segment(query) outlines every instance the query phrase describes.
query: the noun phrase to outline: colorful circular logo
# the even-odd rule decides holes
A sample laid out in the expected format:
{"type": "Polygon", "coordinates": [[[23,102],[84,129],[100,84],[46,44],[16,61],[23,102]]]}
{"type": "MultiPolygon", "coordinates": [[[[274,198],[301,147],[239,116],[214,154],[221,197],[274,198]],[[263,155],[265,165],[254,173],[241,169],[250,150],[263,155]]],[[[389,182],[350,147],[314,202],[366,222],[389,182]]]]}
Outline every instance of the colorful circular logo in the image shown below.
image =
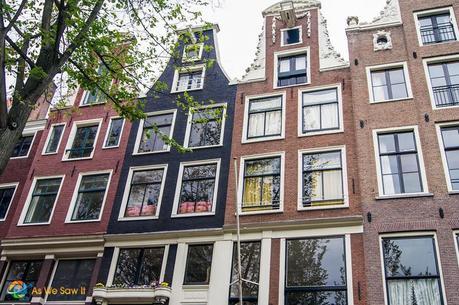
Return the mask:
{"type": "Polygon", "coordinates": [[[28,288],[29,288],[27,284],[20,280],[17,280],[10,283],[7,289],[7,294],[11,295],[14,299],[20,299],[24,298],[27,294],[28,292],[28,288]]]}

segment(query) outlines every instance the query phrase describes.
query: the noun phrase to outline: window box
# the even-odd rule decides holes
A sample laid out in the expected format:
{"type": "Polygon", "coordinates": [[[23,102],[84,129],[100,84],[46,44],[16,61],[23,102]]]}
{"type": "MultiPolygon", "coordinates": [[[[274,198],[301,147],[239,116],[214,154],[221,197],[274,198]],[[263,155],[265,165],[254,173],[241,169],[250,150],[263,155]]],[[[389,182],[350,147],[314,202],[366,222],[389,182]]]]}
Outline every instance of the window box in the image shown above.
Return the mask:
{"type": "Polygon", "coordinates": [[[215,147],[223,145],[223,140],[225,123],[226,109],[226,104],[216,104],[196,109],[191,109],[188,115],[187,129],[186,131],[184,147],[195,149],[215,147]]]}
{"type": "Polygon", "coordinates": [[[141,287],[137,288],[135,287],[129,288],[107,287],[105,288],[94,288],[93,293],[93,297],[97,304],[105,304],[104,302],[110,304],[127,303],[140,303],[151,304],[154,302],[160,302],[160,300],[165,300],[164,305],[171,296],[173,290],[169,287],[141,287]]]}
{"type": "Polygon", "coordinates": [[[398,101],[405,100],[413,98],[408,69],[407,62],[402,62],[400,63],[396,63],[367,67],[366,69],[368,86],[370,99],[370,103],[374,103],[398,101]]]}
{"type": "Polygon", "coordinates": [[[64,151],[63,161],[77,160],[92,159],[95,149],[97,143],[97,139],[100,131],[100,127],[103,119],[95,119],[97,120],[92,120],[75,122],[70,133],[69,139],[67,143],[65,153],[64,151]]]}
{"type": "Polygon", "coordinates": [[[309,47],[303,48],[276,52],[274,54],[274,81],[273,88],[277,88],[295,86],[310,84],[310,60],[309,47]]]}
{"type": "Polygon", "coordinates": [[[183,67],[175,70],[174,78],[172,85],[171,93],[179,93],[187,91],[192,91],[199,90],[203,89],[204,85],[205,73],[206,69],[205,65],[198,65],[196,66],[183,67]]]}
{"type": "Polygon", "coordinates": [[[419,42],[421,46],[441,43],[453,41],[457,41],[458,29],[454,11],[452,7],[448,7],[444,8],[434,9],[414,13],[415,20],[419,42]]]}

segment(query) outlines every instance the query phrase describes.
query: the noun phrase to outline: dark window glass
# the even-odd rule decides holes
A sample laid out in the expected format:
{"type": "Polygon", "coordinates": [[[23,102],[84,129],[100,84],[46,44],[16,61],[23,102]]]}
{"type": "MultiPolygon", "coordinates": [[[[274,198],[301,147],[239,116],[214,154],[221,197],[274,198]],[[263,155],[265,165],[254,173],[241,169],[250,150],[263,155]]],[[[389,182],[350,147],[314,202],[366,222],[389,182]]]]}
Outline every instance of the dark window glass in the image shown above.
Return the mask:
{"type": "Polygon", "coordinates": [[[299,240],[287,240],[286,271],[285,300],[285,305],[296,305],[300,304],[317,305],[347,305],[347,285],[346,272],[345,245],[343,237],[331,237],[329,238],[315,238],[299,240]]]}
{"type": "Polygon", "coordinates": [[[153,169],[151,170],[141,170],[133,172],[127,206],[124,216],[127,217],[152,216],[156,215],[156,212],[158,207],[158,203],[160,199],[161,184],[163,179],[164,169],[153,169]]]}
{"type": "Polygon", "coordinates": [[[249,101],[248,117],[247,138],[256,138],[276,136],[280,136],[282,132],[282,97],[271,97],[267,98],[259,99],[249,101]]]}
{"type": "Polygon", "coordinates": [[[31,199],[26,216],[25,215],[24,223],[45,223],[49,221],[51,216],[51,213],[53,209],[62,180],[62,178],[54,178],[50,179],[41,179],[36,181],[36,184],[32,194],[31,199]]]}
{"type": "Polygon", "coordinates": [[[459,61],[452,62],[437,64],[431,64],[428,66],[429,70],[431,84],[435,102],[437,107],[441,107],[454,106],[459,104],[459,61]]]}
{"type": "Polygon", "coordinates": [[[99,125],[95,125],[78,127],[77,128],[71,149],[67,150],[68,156],[69,159],[76,158],[82,158],[89,157],[94,149],[96,136],[98,131],[99,125]]]}
{"type": "Polygon", "coordinates": [[[338,102],[338,94],[337,89],[331,89],[329,90],[323,90],[303,93],[302,105],[303,133],[321,131],[331,130],[340,128],[338,102]]]}
{"type": "MultiPolygon", "coordinates": [[[[81,104],[84,105],[88,105],[101,103],[105,103],[106,102],[106,98],[105,94],[99,89],[97,88],[92,91],[87,91],[85,96],[81,104]]],[[[99,76],[101,76],[105,75],[109,72],[107,68],[104,64],[100,64],[97,72],[99,76]]]]}
{"type": "Polygon", "coordinates": [[[81,180],[75,205],[71,220],[73,221],[92,220],[97,220],[100,214],[109,178],[109,174],[101,174],[97,175],[91,175],[83,176],[81,180]]]}
{"type": "Polygon", "coordinates": [[[300,29],[298,28],[294,28],[296,29],[290,29],[283,31],[283,45],[286,45],[298,43],[300,42],[300,29]]]}
{"type": "Polygon", "coordinates": [[[419,165],[418,153],[417,151],[414,132],[404,132],[388,134],[379,134],[378,136],[381,172],[383,187],[383,191],[385,195],[409,193],[417,193],[423,191],[422,180],[419,165]]]}
{"type": "Polygon", "coordinates": [[[451,184],[453,190],[459,190],[459,129],[458,125],[453,127],[445,127],[441,128],[441,130],[444,147],[447,163],[451,184]]]}
{"type": "Polygon", "coordinates": [[[335,151],[331,152],[317,153],[303,155],[303,207],[344,204],[343,175],[341,153],[340,151],[335,151]]]}
{"type": "Polygon", "coordinates": [[[198,89],[202,89],[203,82],[203,78],[202,76],[203,72],[204,71],[200,70],[199,71],[187,72],[183,73],[179,73],[178,80],[176,86],[176,91],[184,91],[198,89]]]}
{"type": "Polygon", "coordinates": [[[407,98],[408,96],[407,86],[403,68],[397,68],[395,69],[384,70],[376,71],[372,71],[371,76],[373,95],[374,101],[381,101],[397,99],[407,98]]]}
{"type": "Polygon", "coordinates": [[[67,289],[78,289],[76,294],[66,294],[60,293],[48,295],[48,301],[84,301],[86,298],[86,294],[81,292],[88,292],[96,259],[81,259],[79,260],[60,260],[58,263],[51,286],[59,289],[63,287],[67,289]]]}
{"type": "Polygon", "coordinates": [[[214,198],[217,164],[209,164],[207,165],[188,166],[184,167],[183,172],[178,210],[178,214],[199,213],[211,212],[213,204],[214,198]]]}
{"type": "Polygon", "coordinates": [[[59,143],[62,136],[62,133],[64,129],[64,125],[56,125],[52,127],[52,129],[51,134],[46,148],[45,153],[53,153],[57,152],[59,143]]]}
{"type": "Polygon", "coordinates": [[[148,117],[144,122],[143,130],[138,152],[140,153],[151,152],[165,151],[168,147],[168,146],[163,139],[163,137],[171,137],[172,133],[173,113],[167,113],[169,114],[153,115],[148,117]]]}
{"type": "Polygon", "coordinates": [[[307,59],[306,54],[301,54],[303,55],[298,55],[282,57],[278,57],[278,86],[286,86],[307,83],[307,59]]]}
{"type": "Polygon", "coordinates": [[[189,45],[185,46],[184,60],[187,61],[192,61],[199,60],[200,58],[201,45],[199,44],[195,44],[193,45],[189,45]]]}
{"type": "MultiPolygon", "coordinates": [[[[260,268],[261,242],[241,242],[241,270],[243,282],[242,285],[242,292],[244,305],[258,305],[258,299],[259,278],[260,268]]],[[[238,266],[237,247],[236,242],[233,247],[232,272],[231,279],[229,304],[234,305],[238,304],[239,300],[238,266]]]]}
{"type": "Polygon", "coordinates": [[[243,211],[253,211],[274,210],[278,210],[280,206],[280,184],[281,158],[279,157],[272,158],[252,160],[245,161],[244,172],[244,184],[242,208],[243,211]]]}
{"type": "Polygon", "coordinates": [[[185,273],[184,285],[204,285],[209,284],[211,269],[213,250],[213,245],[189,245],[188,250],[187,261],[185,273]]]}
{"type": "MultiPolygon", "coordinates": [[[[37,281],[39,276],[42,264],[42,261],[12,261],[9,265],[8,273],[7,274],[2,288],[0,297],[0,301],[11,302],[30,302],[32,295],[31,296],[32,290],[30,287],[35,287],[37,281]],[[23,294],[21,294],[22,297],[18,299],[13,297],[13,295],[7,292],[9,286],[14,285],[18,290],[22,290],[21,289],[20,283],[14,281],[22,281],[27,287],[23,294]]],[[[21,286],[24,288],[24,285],[21,286]]]]}
{"type": "Polygon", "coordinates": [[[0,220],[4,220],[7,212],[11,203],[15,189],[15,187],[8,187],[4,188],[0,188],[0,220]]]}
{"type": "Polygon", "coordinates": [[[20,137],[19,141],[16,143],[12,154],[11,157],[20,157],[27,156],[31,147],[34,136],[30,135],[31,136],[24,136],[20,137]]]}
{"type": "Polygon", "coordinates": [[[136,286],[150,285],[155,282],[159,282],[164,253],[164,247],[157,248],[127,249],[121,249],[119,255],[116,272],[114,277],[113,284],[122,286],[125,285],[129,287],[136,286]]]}
{"type": "Polygon", "coordinates": [[[192,114],[192,119],[190,129],[190,136],[188,146],[191,147],[197,147],[212,146],[221,144],[221,137],[223,113],[223,107],[215,107],[215,108],[195,110],[197,111],[192,114]]]}
{"type": "Polygon", "coordinates": [[[428,44],[444,42],[454,40],[456,40],[456,35],[452,21],[449,13],[443,13],[427,16],[419,17],[420,31],[421,36],[423,44],[428,44]]]}
{"type": "Polygon", "coordinates": [[[403,304],[432,305],[438,305],[443,304],[440,285],[440,277],[438,271],[434,241],[433,237],[427,236],[425,237],[389,238],[383,238],[383,251],[385,274],[389,305],[398,305],[403,299],[403,304]]]}
{"type": "Polygon", "coordinates": [[[114,119],[111,119],[111,122],[108,136],[105,143],[105,147],[115,147],[119,145],[122,129],[124,123],[124,119],[122,118],[118,118],[114,119]]]}

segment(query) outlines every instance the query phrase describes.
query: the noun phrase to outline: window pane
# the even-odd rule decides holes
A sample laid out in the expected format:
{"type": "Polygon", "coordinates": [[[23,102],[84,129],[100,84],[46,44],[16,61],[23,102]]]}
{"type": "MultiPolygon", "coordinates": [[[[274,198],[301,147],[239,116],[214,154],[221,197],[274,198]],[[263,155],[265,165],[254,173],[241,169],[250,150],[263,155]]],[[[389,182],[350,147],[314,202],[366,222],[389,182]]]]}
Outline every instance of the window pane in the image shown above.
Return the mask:
{"type": "Polygon", "coordinates": [[[393,175],[383,175],[383,183],[384,193],[385,195],[400,194],[401,192],[400,179],[397,173],[393,175]]]}
{"type": "Polygon", "coordinates": [[[221,107],[211,109],[206,109],[200,110],[193,114],[190,130],[189,147],[209,146],[216,145],[220,144],[222,116],[223,112],[223,108],[221,107]]]}
{"type": "Polygon", "coordinates": [[[395,139],[393,134],[381,134],[383,135],[378,135],[379,143],[379,151],[380,153],[384,153],[395,152],[396,150],[395,143],[395,139]]]}
{"type": "Polygon", "coordinates": [[[322,129],[330,129],[339,128],[338,115],[338,104],[336,103],[332,103],[334,104],[329,104],[323,105],[321,109],[322,113],[322,129]]]}
{"type": "MultiPolygon", "coordinates": [[[[261,250],[261,242],[241,242],[241,273],[242,279],[255,283],[259,283],[260,262],[261,250]]],[[[238,279],[238,267],[237,244],[235,243],[233,247],[232,272],[230,283],[235,283],[230,286],[230,299],[239,300],[239,286],[237,281],[238,279]]],[[[258,285],[250,283],[244,282],[242,284],[242,290],[243,300],[248,301],[254,301],[255,305],[258,295],[258,285]]]]}
{"type": "Polygon", "coordinates": [[[267,136],[272,135],[280,135],[281,133],[282,125],[282,112],[280,111],[272,111],[266,113],[266,131],[265,135],[267,136]]]}
{"type": "Polygon", "coordinates": [[[405,83],[404,71],[402,67],[401,69],[397,69],[391,70],[388,71],[391,83],[392,84],[396,84],[405,83]]]}
{"type": "Polygon", "coordinates": [[[145,249],[138,281],[139,285],[151,285],[154,281],[159,282],[163,260],[164,252],[164,248],[155,248],[145,249]]]}
{"type": "Polygon", "coordinates": [[[285,305],[297,305],[301,304],[310,305],[347,305],[347,292],[344,290],[340,291],[331,291],[301,292],[303,291],[296,292],[292,291],[286,293],[285,305]]]}
{"type": "Polygon", "coordinates": [[[102,175],[98,175],[84,176],[81,181],[78,194],[77,199],[74,210],[72,216],[72,221],[85,220],[94,220],[98,219],[100,214],[109,177],[109,174],[104,174],[102,175]]]}
{"type": "Polygon", "coordinates": [[[440,78],[444,77],[444,73],[443,64],[433,64],[435,65],[430,65],[428,66],[429,70],[430,77],[433,78],[440,78]]]}
{"type": "Polygon", "coordinates": [[[382,72],[371,72],[372,80],[373,87],[378,86],[382,86],[387,84],[386,78],[385,71],[380,71],[382,72]]]}
{"type": "Polygon", "coordinates": [[[413,193],[422,192],[422,187],[420,179],[419,173],[409,173],[407,174],[403,174],[403,180],[405,189],[405,193],[413,193]]]}
{"type": "Polygon", "coordinates": [[[455,150],[453,151],[447,151],[446,154],[448,166],[449,169],[459,169],[459,150],[455,150]]]}
{"type": "Polygon", "coordinates": [[[134,171],[128,201],[125,213],[125,217],[148,216],[152,216],[156,215],[157,207],[160,197],[161,184],[164,170],[160,169],[154,170],[134,171]]]}
{"type": "Polygon", "coordinates": [[[47,153],[51,153],[56,152],[58,148],[59,142],[61,138],[64,127],[64,125],[55,125],[57,126],[53,126],[51,134],[47,147],[45,151],[47,153]]]}
{"type": "Polygon", "coordinates": [[[414,133],[412,132],[408,132],[406,133],[401,133],[397,134],[399,147],[399,152],[408,151],[416,150],[416,146],[414,138],[414,133]]]}
{"type": "Polygon", "coordinates": [[[138,269],[139,257],[141,253],[141,249],[121,249],[119,254],[116,272],[114,276],[113,283],[115,285],[123,285],[132,286],[136,284],[136,276],[138,269]]]}
{"type": "Polygon", "coordinates": [[[300,41],[300,30],[298,29],[291,29],[283,32],[284,36],[284,40],[283,44],[285,45],[297,43],[300,41]]]}
{"type": "Polygon", "coordinates": [[[117,146],[119,143],[120,138],[122,129],[124,123],[124,119],[120,118],[116,118],[118,119],[112,119],[111,122],[109,133],[105,145],[106,147],[110,147],[117,146]]]}
{"type": "Polygon", "coordinates": [[[253,137],[257,137],[264,136],[265,124],[265,113],[253,113],[255,114],[250,114],[249,119],[248,132],[248,136],[249,138],[253,137]]]}
{"type": "Polygon", "coordinates": [[[341,170],[336,170],[332,171],[327,171],[323,172],[324,195],[323,199],[326,200],[342,199],[343,197],[342,174],[341,170]]]}
{"type": "Polygon", "coordinates": [[[150,285],[154,282],[159,282],[160,276],[164,253],[164,247],[157,248],[135,249],[121,249],[118,260],[116,272],[113,281],[115,285],[137,286],[150,285]]]}
{"type": "Polygon", "coordinates": [[[389,300],[390,304],[406,304],[429,305],[441,305],[440,283],[438,279],[413,279],[409,280],[391,280],[387,281],[389,300]]]}
{"type": "Polygon", "coordinates": [[[34,137],[33,135],[31,136],[22,136],[17,143],[16,143],[12,153],[11,157],[19,157],[26,156],[28,153],[34,137]]]}
{"type": "Polygon", "coordinates": [[[183,179],[192,179],[207,178],[211,178],[216,176],[217,166],[216,164],[212,164],[210,165],[188,166],[184,167],[183,179]]]}
{"type": "Polygon", "coordinates": [[[295,63],[297,72],[299,70],[305,70],[306,68],[306,56],[300,56],[295,58],[296,62],[295,63]]]}
{"type": "Polygon", "coordinates": [[[304,166],[304,170],[327,169],[341,167],[341,152],[337,152],[332,152],[312,154],[305,154],[303,157],[304,166]]]}
{"type": "Polygon", "coordinates": [[[0,189],[0,220],[4,219],[9,208],[15,189],[15,187],[10,187],[8,188],[4,188],[0,189]]]}
{"type": "Polygon", "coordinates": [[[246,207],[254,206],[258,206],[261,204],[262,196],[261,198],[262,193],[261,190],[262,183],[261,185],[262,178],[245,178],[244,181],[244,185],[243,206],[246,207]]]}
{"type": "Polygon", "coordinates": [[[185,275],[184,285],[190,285],[209,284],[211,270],[213,247],[213,245],[190,245],[188,248],[187,262],[186,266],[185,275]]]}
{"type": "Polygon", "coordinates": [[[319,105],[315,106],[303,107],[303,129],[304,131],[315,130],[321,130],[320,107],[319,105]]]}
{"type": "Polygon", "coordinates": [[[381,86],[377,87],[373,87],[374,99],[376,101],[381,101],[388,100],[390,99],[389,94],[388,87],[386,86],[381,86]]]}
{"type": "Polygon", "coordinates": [[[328,90],[323,90],[303,93],[303,103],[304,105],[321,103],[338,101],[337,100],[337,90],[335,89],[332,89],[328,90]]]}
{"type": "Polygon", "coordinates": [[[4,281],[0,296],[0,301],[11,302],[29,302],[31,298],[32,289],[28,289],[25,293],[20,295],[20,298],[14,298],[13,295],[7,293],[8,287],[13,284],[17,290],[21,290],[24,286],[20,286],[20,283],[14,281],[22,281],[28,286],[35,287],[36,282],[38,279],[42,264],[42,261],[11,261],[8,272],[4,281]]]}
{"type": "Polygon", "coordinates": [[[418,164],[417,154],[406,154],[400,156],[400,159],[402,170],[404,173],[411,172],[417,172],[419,171],[418,164]]]}
{"type": "Polygon", "coordinates": [[[44,223],[49,221],[54,204],[56,199],[57,193],[61,184],[61,177],[56,179],[49,179],[37,180],[28,209],[26,216],[23,223],[44,223]]]}
{"type": "Polygon", "coordinates": [[[399,84],[393,85],[391,86],[392,92],[392,98],[395,99],[399,99],[408,97],[407,88],[406,90],[406,86],[403,82],[403,84],[399,84]]]}
{"type": "Polygon", "coordinates": [[[279,72],[283,73],[285,72],[289,72],[291,70],[290,65],[290,59],[288,58],[284,59],[279,59],[279,72]]]}
{"type": "Polygon", "coordinates": [[[381,156],[381,165],[382,173],[383,175],[390,174],[397,174],[399,171],[398,165],[398,161],[397,156],[393,155],[389,155],[391,156],[381,156]]]}
{"type": "Polygon", "coordinates": [[[459,75],[459,62],[451,62],[447,64],[447,69],[450,76],[455,75],[459,75]]]}
{"type": "Polygon", "coordinates": [[[256,100],[251,100],[250,103],[250,112],[255,111],[270,110],[280,108],[282,107],[282,98],[280,97],[271,97],[273,98],[268,98],[256,100]]]}
{"type": "Polygon", "coordinates": [[[444,146],[445,148],[454,147],[459,147],[459,127],[455,127],[451,128],[442,128],[442,134],[444,146]]]}
{"type": "Polygon", "coordinates": [[[90,126],[78,127],[76,131],[75,137],[69,154],[69,158],[82,158],[90,156],[92,152],[94,147],[94,143],[98,130],[98,125],[90,126]]]}
{"type": "Polygon", "coordinates": [[[273,158],[269,159],[265,159],[251,160],[245,162],[246,175],[254,175],[275,174],[279,174],[280,172],[280,158],[273,158]]]}

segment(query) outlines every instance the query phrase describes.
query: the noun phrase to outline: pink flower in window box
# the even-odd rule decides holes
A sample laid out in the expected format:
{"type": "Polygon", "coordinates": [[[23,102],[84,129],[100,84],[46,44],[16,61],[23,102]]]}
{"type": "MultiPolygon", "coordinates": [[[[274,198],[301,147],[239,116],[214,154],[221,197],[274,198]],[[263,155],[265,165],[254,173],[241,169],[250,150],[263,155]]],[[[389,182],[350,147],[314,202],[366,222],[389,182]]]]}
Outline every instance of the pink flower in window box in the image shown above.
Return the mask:
{"type": "Polygon", "coordinates": [[[179,210],[179,214],[185,214],[187,213],[188,205],[191,204],[195,204],[191,202],[182,202],[180,205],[179,210]]]}
{"type": "Polygon", "coordinates": [[[210,211],[211,207],[211,203],[210,203],[206,201],[198,201],[196,205],[196,212],[206,212],[210,211]]]}
{"type": "Polygon", "coordinates": [[[126,216],[131,217],[135,217],[140,215],[140,207],[136,206],[134,207],[128,207],[126,211],[126,216]]]}
{"type": "Polygon", "coordinates": [[[156,205],[147,205],[143,207],[142,212],[142,216],[152,216],[156,214],[156,205]]]}

